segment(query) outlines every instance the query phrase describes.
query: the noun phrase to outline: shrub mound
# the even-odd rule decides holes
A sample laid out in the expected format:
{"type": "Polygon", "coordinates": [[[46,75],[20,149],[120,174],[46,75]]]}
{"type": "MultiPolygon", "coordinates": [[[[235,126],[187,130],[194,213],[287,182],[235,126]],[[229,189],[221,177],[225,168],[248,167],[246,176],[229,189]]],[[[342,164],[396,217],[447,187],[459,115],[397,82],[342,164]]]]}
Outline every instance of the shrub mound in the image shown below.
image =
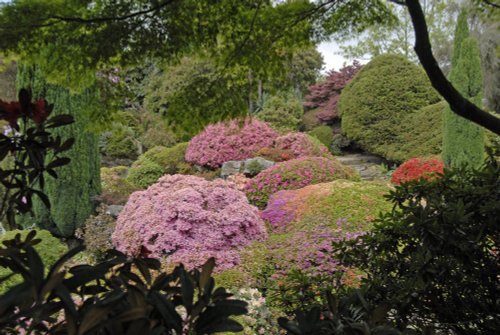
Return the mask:
{"type": "Polygon", "coordinates": [[[101,180],[101,187],[102,191],[100,197],[100,199],[103,203],[111,205],[124,205],[131,193],[138,189],[125,179],[128,172],[128,167],[124,166],[117,166],[112,168],[102,167],[100,172],[101,180]]]}
{"type": "Polygon", "coordinates": [[[274,148],[278,150],[285,151],[292,151],[294,158],[305,157],[325,157],[330,158],[332,157],[327,147],[326,147],[317,139],[307,134],[298,132],[292,132],[277,138],[274,144],[274,148]]]}
{"type": "Polygon", "coordinates": [[[303,157],[279,163],[263,171],[250,181],[246,188],[247,196],[252,203],[261,208],[265,206],[270,195],[281,190],[290,190],[302,188],[308,185],[321,183],[339,179],[349,179],[354,177],[355,173],[349,168],[343,165],[334,159],[329,159],[322,157],[303,157]]]}
{"type": "Polygon", "coordinates": [[[442,160],[433,158],[412,158],[401,165],[396,169],[392,175],[391,182],[396,185],[406,182],[423,178],[428,180],[432,180],[439,176],[437,174],[442,174],[444,169],[444,164],[442,160]]]}
{"type": "MultiPolygon", "coordinates": [[[[60,240],[53,236],[49,231],[36,229],[36,239],[41,239],[40,243],[34,246],[34,248],[40,256],[45,266],[45,269],[48,270],[52,264],[56,262],[67,250],[67,247],[60,240]]],[[[11,287],[22,282],[22,277],[19,275],[15,275],[0,283],[0,294],[2,294],[11,287]]],[[[8,231],[3,235],[0,236],[0,246],[4,240],[5,241],[12,239],[18,234],[20,234],[23,241],[31,230],[11,230],[13,231],[8,231]]],[[[2,266],[0,269],[0,279],[10,274],[12,272],[2,266]]]]}
{"type": "Polygon", "coordinates": [[[292,96],[283,93],[269,97],[264,104],[261,111],[257,113],[256,117],[260,120],[266,122],[274,129],[283,132],[294,130],[298,130],[303,113],[303,108],[300,100],[292,96]]]}
{"type": "Polygon", "coordinates": [[[192,166],[186,162],[184,158],[186,150],[189,144],[188,142],[184,142],[175,145],[171,147],[156,146],[147,151],[139,157],[139,160],[144,159],[149,160],[157,164],[163,168],[165,174],[190,174],[192,171],[192,166]]]}
{"type": "MultiPolygon", "coordinates": [[[[440,100],[422,69],[412,63],[402,56],[390,55],[383,55],[375,58],[362,69],[343,90],[339,102],[339,109],[342,120],[342,130],[350,138],[355,141],[366,150],[392,160],[396,159],[392,153],[397,150],[401,144],[398,137],[405,132],[405,125],[403,121],[407,115],[411,114],[426,106],[436,103],[440,100]]],[[[424,126],[416,125],[420,131],[425,131],[424,126]]]]}
{"type": "Polygon", "coordinates": [[[154,162],[146,159],[142,159],[135,162],[129,170],[126,180],[132,185],[137,188],[144,189],[156,182],[158,178],[164,175],[164,170],[161,166],[154,162]]]}
{"type": "Polygon", "coordinates": [[[233,120],[226,123],[220,123],[209,125],[199,134],[194,137],[190,142],[186,151],[185,157],[186,161],[195,164],[212,168],[220,167],[225,162],[231,160],[241,160],[253,157],[257,151],[262,148],[271,146],[273,142],[279,135],[264,122],[254,119],[247,119],[242,123],[237,120],[233,120]]]}
{"type": "Polygon", "coordinates": [[[321,126],[316,127],[309,132],[310,133],[308,134],[317,139],[324,145],[328,148],[330,148],[332,144],[334,135],[331,127],[324,125],[323,125],[321,126]]]}
{"type": "Polygon", "coordinates": [[[200,266],[210,257],[216,257],[218,270],[228,269],[239,263],[239,249],[256,240],[262,240],[267,237],[265,227],[259,215],[258,209],[250,205],[243,192],[237,190],[234,184],[222,180],[208,181],[199,177],[183,175],[166,175],[146,190],[133,193],[118,218],[116,228],[112,236],[113,244],[117,249],[130,255],[151,254],[157,257],[168,257],[168,263],[181,262],[189,268],[200,266]]]}

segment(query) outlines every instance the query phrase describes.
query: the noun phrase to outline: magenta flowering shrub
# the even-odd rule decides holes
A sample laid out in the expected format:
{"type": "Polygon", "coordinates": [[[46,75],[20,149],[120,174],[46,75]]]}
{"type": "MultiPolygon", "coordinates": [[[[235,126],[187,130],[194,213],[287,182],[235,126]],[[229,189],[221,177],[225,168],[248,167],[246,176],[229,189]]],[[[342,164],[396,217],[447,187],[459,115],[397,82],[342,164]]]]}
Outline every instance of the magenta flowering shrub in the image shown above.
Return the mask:
{"type": "Polygon", "coordinates": [[[292,152],[295,158],[306,157],[308,156],[313,157],[320,157],[333,158],[327,147],[323,145],[320,141],[313,137],[307,134],[299,132],[292,132],[277,138],[274,144],[274,148],[278,150],[284,151],[288,151],[292,152]]]}
{"type": "Polygon", "coordinates": [[[219,271],[231,268],[239,263],[239,249],[256,240],[264,240],[267,236],[264,224],[259,215],[258,209],[248,203],[244,193],[236,189],[235,185],[220,179],[212,181],[190,175],[166,175],[146,190],[133,193],[118,218],[115,230],[112,236],[113,245],[119,250],[129,255],[151,254],[156,257],[166,257],[168,263],[183,263],[188,269],[202,265],[210,257],[215,257],[219,271]]]}
{"type": "Polygon", "coordinates": [[[278,134],[264,122],[254,119],[247,119],[242,125],[237,119],[226,123],[221,122],[207,126],[203,131],[191,140],[185,154],[186,161],[195,164],[212,168],[220,167],[225,162],[231,160],[241,160],[254,157],[255,153],[261,149],[272,145],[278,134]]]}
{"type": "MultiPolygon", "coordinates": [[[[272,276],[273,279],[281,279],[287,277],[291,270],[300,270],[301,272],[313,277],[320,277],[331,276],[340,271],[343,273],[347,272],[349,268],[341,264],[335,255],[335,251],[332,246],[332,242],[354,239],[366,233],[362,231],[350,231],[350,225],[345,218],[340,218],[336,222],[334,227],[328,226],[321,224],[307,226],[302,229],[295,229],[291,233],[278,235],[273,236],[268,243],[270,258],[276,270],[272,276]]],[[[352,280],[351,275],[343,279],[352,280]]]]}
{"type": "Polygon", "coordinates": [[[247,196],[251,202],[260,208],[264,208],[267,203],[269,196],[281,190],[291,190],[303,188],[308,185],[321,183],[331,181],[338,179],[349,179],[355,176],[354,172],[348,167],[343,165],[333,158],[329,159],[322,157],[303,157],[279,163],[261,172],[248,183],[246,189],[247,196]]]}

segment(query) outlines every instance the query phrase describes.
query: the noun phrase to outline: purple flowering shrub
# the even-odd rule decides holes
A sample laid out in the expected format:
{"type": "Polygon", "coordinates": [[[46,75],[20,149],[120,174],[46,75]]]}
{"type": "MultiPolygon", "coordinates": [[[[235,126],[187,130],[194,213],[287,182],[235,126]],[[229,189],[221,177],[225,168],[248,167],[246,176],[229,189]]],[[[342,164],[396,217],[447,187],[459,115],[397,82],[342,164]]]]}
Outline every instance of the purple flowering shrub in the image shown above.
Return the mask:
{"type": "Polygon", "coordinates": [[[191,140],[186,151],[185,160],[191,163],[212,168],[220,167],[225,162],[231,160],[241,160],[251,158],[261,149],[272,145],[278,134],[264,122],[254,119],[248,119],[242,124],[237,120],[233,120],[225,123],[221,122],[207,126],[203,131],[191,140]]]}
{"type": "Polygon", "coordinates": [[[333,158],[329,159],[322,157],[303,157],[279,163],[261,172],[249,182],[246,188],[247,196],[250,202],[261,208],[265,207],[269,196],[281,190],[288,190],[299,189],[312,184],[316,184],[330,181],[338,179],[350,179],[355,177],[354,171],[348,167],[343,165],[333,158]]]}
{"type": "Polygon", "coordinates": [[[255,241],[261,241],[267,238],[265,226],[259,215],[258,209],[248,203],[244,193],[236,189],[234,184],[221,180],[208,181],[202,178],[186,175],[166,175],[146,190],[133,193],[118,218],[112,240],[115,248],[129,255],[135,256],[143,254],[166,258],[168,263],[182,263],[188,268],[200,267],[208,258],[215,257],[218,271],[228,269],[238,264],[240,260],[239,249],[255,241]]]}
{"type": "Polygon", "coordinates": [[[307,134],[299,132],[291,132],[283,136],[278,137],[275,142],[273,147],[278,150],[285,151],[291,151],[295,158],[304,157],[310,156],[319,157],[333,158],[327,147],[324,145],[317,139],[307,134]]]}

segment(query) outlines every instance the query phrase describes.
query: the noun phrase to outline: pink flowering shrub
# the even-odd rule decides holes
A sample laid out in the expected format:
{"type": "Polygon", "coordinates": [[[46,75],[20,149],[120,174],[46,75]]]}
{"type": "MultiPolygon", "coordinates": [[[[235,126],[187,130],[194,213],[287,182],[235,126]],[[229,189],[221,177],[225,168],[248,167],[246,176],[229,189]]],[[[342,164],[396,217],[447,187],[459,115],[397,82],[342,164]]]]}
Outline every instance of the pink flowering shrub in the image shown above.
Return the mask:
{"type": "Polygon", "coordinates": [[[264,122],[254,119],[248,119],[242,124],[237,120],[233,120],[227,123],[220,123],[209,125],[199,134],[191,140],[185,154],[186,161],[199,165],[214,168],[220,167],[225,162],[231,160],[241,160],[254,157],[255,153],[262,148],[270,146],[279,135],[264,122]]]}
{"type": "Polygon", "coordinates": [[[202,265],[210,257],[216,257],[218,271],[231,268],[239,263],[239,249],[256,240],[263,240],[267,237],[265,227],[257,209],[249,204],[243,192],[237,190],[234,184],[221,180],[208,181],[202,178],[186,175],[166,175],[146,190],[133,193],[118,218],[115,230],[112,236],[113,245],[119,250],[129,255],[150,254],[155,257],[167,257],[167,263],[183,263],[188,269],[202,265]]]}
{"type": "Polygon", "coordinates": [[[281,190],[288,190],[299,189],[308,185],[321,183],[339,179],[349,179],[355,176],[354,172],[350,168],[343,165],[333,158],[329,159],[322,157],[303,157],[279,163],[265,170],[260,173],[250,181],[246,188],[247,196],[252,203],[261,208],[265,206],[270,195],[281,190]]]}
{"type": "Polygon", "coordinates": [[[329,151],[327,147],[323,145],[320,141],[313,137],[307,134],[298,132],[292,132],[277,138],[274,144],[274,148],[278,150],[284,151],[288,151],[292,152],[295,158],[306,157],[308,156],[332,158],[332,156],[329,151]]]}

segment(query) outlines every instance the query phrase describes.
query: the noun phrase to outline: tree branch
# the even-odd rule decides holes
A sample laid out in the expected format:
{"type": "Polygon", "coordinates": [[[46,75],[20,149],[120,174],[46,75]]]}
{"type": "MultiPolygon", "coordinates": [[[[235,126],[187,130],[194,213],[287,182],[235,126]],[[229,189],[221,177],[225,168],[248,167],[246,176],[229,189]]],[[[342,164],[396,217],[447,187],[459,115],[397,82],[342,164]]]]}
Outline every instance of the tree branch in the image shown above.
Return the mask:
{"type": "Polygon", "coordinates": [[[50,19],[67,22],[72,22],[86,24],[99,23],[116,21],[123,21],[139,16],[160,10],[168,5],[178,0],[166,0],[161,2],[157,5],[150,8],[120,16],[98,17],[92,18],[70,17],[59,16],[57,15],[49,16],[48,19],[50,19]]]}
{"type": "Polygon", "coordinates": [[[500,9],[500,4],[494,3],[492,1],[488,0],[481,0],[485,3],[490,6],[494,7],[498,9],[500,9]]]}
{"type": "Polygon", "coordinates": [[[409,11],[412,21],[415,33],[415,44],[414,49],[419,59],[433,86],[438,92],[449,104],[452,111],[458,115],[463,117],[499,135],[500,135],[500,119],[481,109],[462,96],[458,91],[447,79],[439,67],[436,60],[433,56],[427,26],[422,8],[418,0],[406,0],[406,5],[409,11]]]}

